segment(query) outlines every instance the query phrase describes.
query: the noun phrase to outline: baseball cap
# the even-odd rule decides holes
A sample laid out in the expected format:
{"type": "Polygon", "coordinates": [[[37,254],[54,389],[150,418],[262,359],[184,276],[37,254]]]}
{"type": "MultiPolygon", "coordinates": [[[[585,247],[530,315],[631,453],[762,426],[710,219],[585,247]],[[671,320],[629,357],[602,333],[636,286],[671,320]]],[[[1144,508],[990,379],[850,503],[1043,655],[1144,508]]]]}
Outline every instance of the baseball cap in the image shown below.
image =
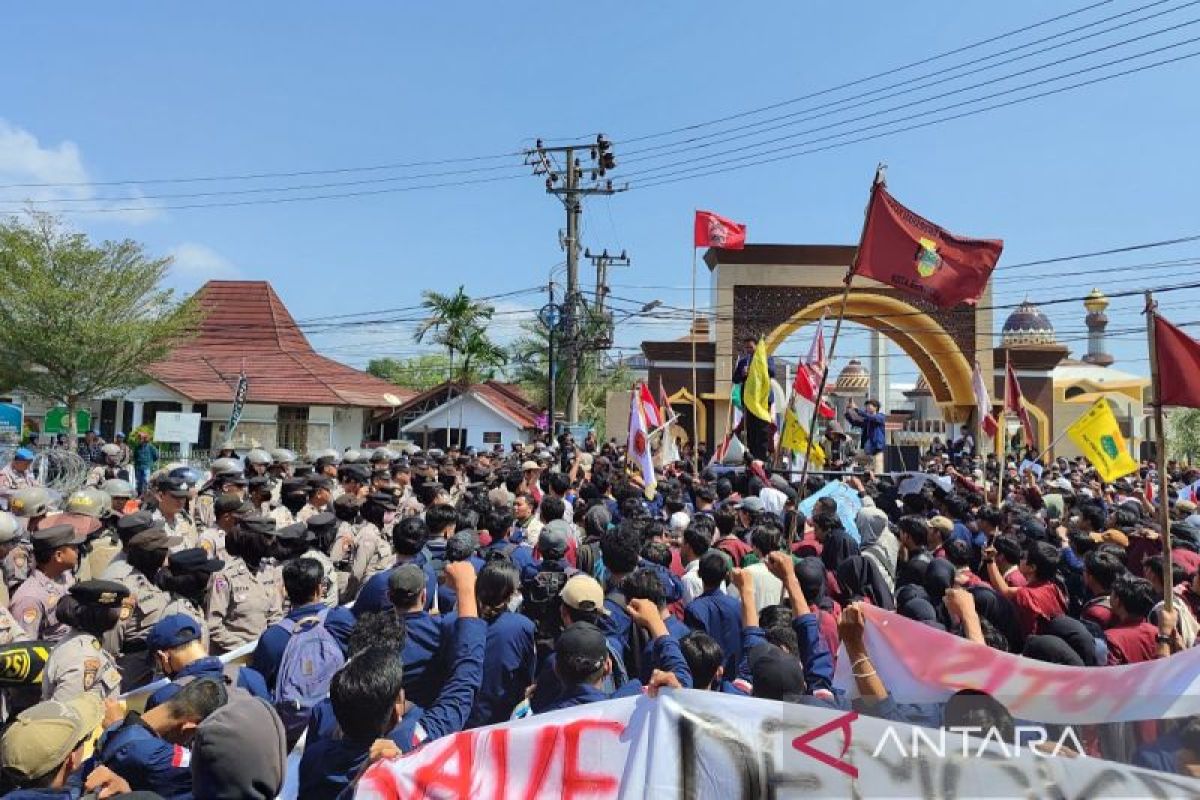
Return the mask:
{"type": "Polygon", "coordinates": [[[164,523],[160,520],[156,520],[150,511],[137,511],[124,515],[117,523],[117,533],[122,542],[127,542],[140,533],[154,529],[164,530],[164,523]]]}
{"type": "Polygon", "coordinates": [[[737,510],[744,510],[753,513],[761,513],[765,511],[765,506],[762,500],[756,496],[751,496],[745,498],[738,503],[736,507],[737,510]]]}
{"type": "Polygon", "coordinates": [[[93,606],[104,608],[118,608],[122,606],[122,601],[130,595],[130,590],[124,585],[118,582],[109,580],[88,580],[73,584],[68,591],[69,595],[82,605],[93,606]]]}
{"type": "Polygon", "coordinates": [[[130,537],[125,543],[126,549],[135,549],[144,551],[167,550],[170,545],[170,537],[162,527],[152,527],[130,537]]]}
{"type": "Polygon", "coordinates": [[[146,643],[149,650],[156,651],[167,650],[201,639],[201,623],[186,614],[178,613],[165,617],[157,622],[152,628],[147,638],[146,643]]]}
{"type": "Polygon", "coordinates": [[[609,613],[604,606],[604,590],[595,579],[587,575],[575,575],[566,582],[560,593],[560,597],[563,603],[572,609],[588,612],[594,611],[604,615],[609,613]]]}
{"type": "Polygon", "coordinates": [[[388,591],[394,606],[410,606],[427,586],[427,578],[422,568],[414,564],[408,563],[400,566],[393,570],[388,578],[388,591]]]}
{"type": "Polygon", "coordinates": [[[530,460],[525,460],[521,465],[521,471],[537,470],[541,468],[536,461],[530,460]]]}
{"type": "Polygon", "coordinates": [[[12,460],[17,461],[31,461],[35,458],[33,451],[27,448],[22,447],[17,449],[15,452],[12,460]]]}
{"type": "Polygon", "coordinates": [[[555,519],[545,525],[539,535],[537,543],[537,550],[547,557],[560,558],[566,554],[571,533],[571,525],[562,519],[555,519]]]}
{"type": "Polygon", "coordinates": [[[566,627],[555,642],[555,650],[556,660],[561,664],[570,664],[575,672],[588,672],[600,669],[608,655],[607,642],[602,630],[588,622],[576,622],[566,627]]]}
{"type": "Polygon", "coordinates": [[[5,771],[26,781],[41,777],[54,770],[81,744],[97,730],[103,720],[104,708],[99,694],[86,692],[67,702],[53,700],[43,701],[21,712],[0,738],[0,763],[5,771]]]}
{"type": "Polygon", "coordinates": [[[381,506],[386,510],[395,511],[397,508],[394,495],[386,492],[376,492],[368,495],[367,502],[371,504],[381,506]]]}
{"type": "Polygon", "coordinates": [[[953,521],[947,517],[939,515],[929,519],[929,527],[936,529],[945,534],[949,534],[953,531],[954,525],[953,521]]]}

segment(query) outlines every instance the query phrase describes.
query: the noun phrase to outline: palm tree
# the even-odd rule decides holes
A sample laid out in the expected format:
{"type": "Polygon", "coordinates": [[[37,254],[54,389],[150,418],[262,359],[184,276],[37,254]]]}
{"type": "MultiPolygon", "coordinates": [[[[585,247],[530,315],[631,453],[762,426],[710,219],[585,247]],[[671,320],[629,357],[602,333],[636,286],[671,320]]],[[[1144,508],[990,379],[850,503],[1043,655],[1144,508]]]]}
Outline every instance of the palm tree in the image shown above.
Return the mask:
{"type": "MultiPolygon", "coordinates": [[[[494,312],[493,307],[468,296],[461,285],[454,294],[449,295],[429,290],[422,292],[422,305],[430,314],[419,326],[414,336],[416,343],[423,343],[428,338],[447,349],[449,364],[449,380],[466,385],[472,379],[472,363],[495,366],[503,362],[504,353],[485,335],[484,324],[491,319],[494,312]],[[463,355],[463,362],[457,374],[454,367],[455,353],[463,355]]],[[[446,435],[446,447],[450,447],[450,427],[449,410],[447,410],[446,435]]],[[[447,394],[447,401],[451,400],[452,388],[447,394]]]]}

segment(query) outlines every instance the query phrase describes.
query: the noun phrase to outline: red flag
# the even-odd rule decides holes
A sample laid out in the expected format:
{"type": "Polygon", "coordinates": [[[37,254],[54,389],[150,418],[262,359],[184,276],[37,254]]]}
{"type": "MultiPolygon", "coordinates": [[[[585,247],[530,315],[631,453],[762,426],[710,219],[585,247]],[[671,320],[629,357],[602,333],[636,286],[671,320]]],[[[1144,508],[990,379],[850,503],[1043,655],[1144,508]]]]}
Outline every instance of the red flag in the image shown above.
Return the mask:
{"type": "Polygon", "coordinates": [[[1155,319],[1155,356],[1157,363],[1159,387],[1156,401],[1165,406],[1176,406],[1200,408],[1200,363],[1200,343],[1184,332],[1156,314],[1155,319]]]}
{"type": "Polygon", "coordinates": [[[980,418],[983,432],[990,438],[994,438],[998,430],[998,423],[991,409],[991,401],[978,363],[976,363],[973,375],[973,390],[977,406],[977,412],[980,418]]]}
{"type": "Polygon", "coordinates": [[[1146,501],[1153,504],[1155,497],[1154,484],[1148,472],[1145,478],[1143,490],[1146,501]]]}
{"type": "MultiPolygon", "coordinates": [[[[793,383],[794,403],[805,412],[801,421],[806,427],[811,417],[812,404],[816,401],[819,376],[814,376],[812,371],[807,365],[801,364],[797,369],[793,383]]],[[[823,397],[818,410],[819,416],[825,419],[833,419],[836,415],[835,410],[823,397]]]]}
{"type": "Polygon", "coordinates": [[[694,247],[716,247],[724,249],[743,249],[746,241],[746,225],[731,220],[711,212],[698,210],[695,215],[694,230],[694,247]]]}
{"type": "Polygon", "coordinates": [[[897,202],[880,183],[873,187],[866,226],[856,259],[856,273],[886,284],[943,308],[963,303],[974,305],[982,294],[1002,251],[1003,241],[960,237],[917,215],[897,202]]]}
{"type": "Polygon", "coordinates": [[[664,424],[671,418],[673,413],[669,397],[665,389],[660,375],[658,389],[659,397],[658,401],[660,413],[660,418],[664,424]]]}
{"type": "Polygon", "coordinates": [[[638,403],[646,430],[651,431],[661,426],[663,422],[660,416],[659,410],[651,392],[645,383],[640,383],[638,391],[638,403]]]}
{"type": "Polygon", "coordinates": [[[1014,370],[1010,363],[1006,367],[1005,410],[1017,414],[1024,432],[1025,446],[1033,446],[1035,442],[1031,420],[1028,412],[1023,403],[1023,395],[1014,370]]]}

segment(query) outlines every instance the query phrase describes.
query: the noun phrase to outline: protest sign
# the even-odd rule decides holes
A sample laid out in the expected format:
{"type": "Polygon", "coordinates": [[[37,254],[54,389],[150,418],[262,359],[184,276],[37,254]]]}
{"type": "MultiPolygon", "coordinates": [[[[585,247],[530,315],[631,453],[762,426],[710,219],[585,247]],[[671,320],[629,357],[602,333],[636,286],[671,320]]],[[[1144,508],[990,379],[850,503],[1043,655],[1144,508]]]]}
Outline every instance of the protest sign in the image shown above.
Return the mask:
{"type": "Polygon", "coordinates": [[[855,542],[861,542],[855,519],[858,513],[862,508],[862,502],[856,490],[842,481],[833,481],[828,483],[817,492],[804,499],[797,508],[807,517],[811,517],[817,500],[824,497],[831,497],[837,502],[838,517],[844,528],[855,542]]]}

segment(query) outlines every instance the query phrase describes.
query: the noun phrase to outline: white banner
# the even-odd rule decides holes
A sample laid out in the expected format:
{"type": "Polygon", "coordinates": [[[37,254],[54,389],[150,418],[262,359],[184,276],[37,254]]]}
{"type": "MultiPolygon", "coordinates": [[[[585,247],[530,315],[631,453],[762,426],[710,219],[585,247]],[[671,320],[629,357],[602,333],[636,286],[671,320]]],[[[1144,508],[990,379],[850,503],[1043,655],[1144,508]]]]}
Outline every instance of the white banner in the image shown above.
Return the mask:
{"type": "MultiPolygon", "coordinates": [[[[355,796],[369,800],[394,800],[429,797],[444,800],[508,800],[518,798],[671,798],[729,800],[769,797],[844,798],[864,797],[991,798],[1033,797],[1092,798],[1149,796],[1200,797],[1200,781],[1085,757],[1053,756],[998,737],[973,738],[960,732],[915,728],[847,712],[692,690],[665,693],[657,700],[639,697],[588,705],[446,737],[400,758],[375,764],[360,779],[355,796]]],[[[1062,753],[1060,742],[1050,737],[1042,747],[1062,753]]],[[[1029,741],[1029,729],[1020,738],[1029,741]]]]}
{"type": "MultiPolygon", "coordinates": [[[[1200,647],[1191,648],[1164,659],[1123,666],[1097,667],[1073,667],[1047,663],[995,650],[885,610],[867,606],[866,644],[874,667],[893,698],[900,703],[942,702],[961,689],[977,689],[993,695],[1018,719],[1059,724],[1081,724],[1165,719],[1200,714],[1200,647]]],[[[854,685],[843,647],[834,684],[850,693],[854,685]]]]}

